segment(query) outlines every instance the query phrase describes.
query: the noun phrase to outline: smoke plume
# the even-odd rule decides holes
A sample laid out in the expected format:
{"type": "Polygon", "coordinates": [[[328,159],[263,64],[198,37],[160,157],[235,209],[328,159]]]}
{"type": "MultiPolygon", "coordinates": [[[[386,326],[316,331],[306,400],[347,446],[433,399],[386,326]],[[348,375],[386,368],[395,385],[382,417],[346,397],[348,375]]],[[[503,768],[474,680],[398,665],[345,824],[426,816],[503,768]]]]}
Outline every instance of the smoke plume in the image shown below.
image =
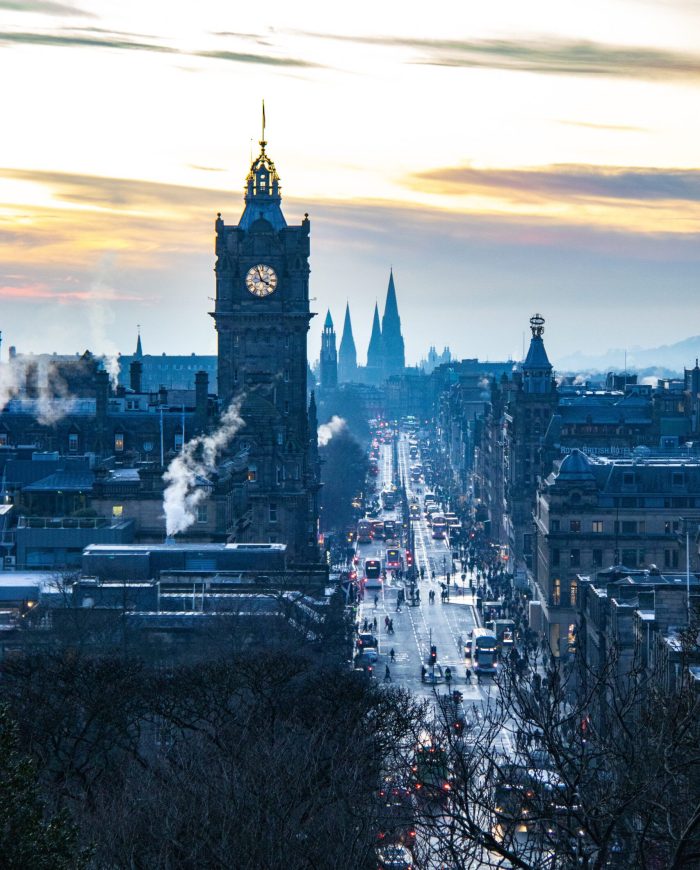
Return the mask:
{"type": "Polygon", "coordinates": [[[347,425],[345,420],[337,415],[334,415],[328,423],[322,424],[318,427],[317,433],[319,446],[323,447],[327,445],[330,440],[336,435],[340,433],[347,425]]]}
{"type": "Polygon", "coordinates": [[[196,507],[207,498],[207,492],[201,486],[197,487],[197,477],[204,477],[215,470],[218,456],[244,424],[240,416],[241,400],[231,404],[222,417],[219,428],[211,434],[198,436],[187,442],[180,454],[173,459],[163,476],[167,485],[163,497],[163,503],[167,535],[172,536],[187,529],[196,521],[196,507]]]}

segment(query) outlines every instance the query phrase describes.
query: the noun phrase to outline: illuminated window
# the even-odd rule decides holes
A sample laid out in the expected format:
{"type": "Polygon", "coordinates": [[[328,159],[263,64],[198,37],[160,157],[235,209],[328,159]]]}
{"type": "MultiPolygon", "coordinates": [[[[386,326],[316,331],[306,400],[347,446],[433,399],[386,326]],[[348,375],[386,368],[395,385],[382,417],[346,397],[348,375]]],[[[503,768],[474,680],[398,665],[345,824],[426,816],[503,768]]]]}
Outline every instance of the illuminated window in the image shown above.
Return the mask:
{"type": "Polygon", "coordinates": [[[248,466],[247,479],[249,482],[253,482],[257,481],[257,466],[253,464],[248,466]]]}
{"type": "Polygon", "coordinates": [[[114,437],[114,448],[116,452],[122,452],[124,449],[124,433],[116,433],[114,437]]]}
{"type": "Polygon", "coordinates": [[[78,433],[68,433],[68,450],[71,452],[76,452],[78,449],[78,433]]]}
{"type": "Polygon", "coordinates": [[[121,519],[123,515],[123,505],[112,505],[112,517],[115,519],[121,519]]]}
{"type": "Polygon", "coordinates": [[[570,582],[570,603],[573,608],[577,605],[578,583],[577,579],[570,582]]]}
{"type": "Polygon", "coordinates": [[[603,533],[603,520],[593,520],[592,523],[592,533],[603,533]]]}
{"type": "Polygon", "coordinates": [[[561,581],[559,578],[555,578],[553,582],[552,597],[552,601],[553,605],[557,606],[560,604],[561,596],[561,581]]]}

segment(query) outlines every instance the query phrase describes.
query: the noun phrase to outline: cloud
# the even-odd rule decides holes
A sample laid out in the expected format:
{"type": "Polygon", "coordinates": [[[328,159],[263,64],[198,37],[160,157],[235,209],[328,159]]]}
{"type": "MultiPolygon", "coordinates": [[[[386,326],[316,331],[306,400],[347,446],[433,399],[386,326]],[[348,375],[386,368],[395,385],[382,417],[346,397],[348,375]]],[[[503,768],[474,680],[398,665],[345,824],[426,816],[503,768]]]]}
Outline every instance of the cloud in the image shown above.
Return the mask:
{"type": "Polygon", "coordinates": [[[151,41],[145,41],[148,37],[142,38],[135,35],[95,28],[81,28],[63,34],[13,31],[0,31],[0,44],[17,44],[72,48],[94,48],[152,52],[218,60],[237,63],[287,68],[322,68],[321,65],[300,58],[286,57],[256,53],[221,50],[182,51],[178,48],[151,41]]]}
{"type": "Polygon", "coordinates": [[[49,0],[0,0],[0,9],[6,9],[4,10],[60,16],[94,17],[91,13],[69,4],[60,3],[49,0]]]}
{"type": "Polygon", "coordinates": [[[562,125],[579,127],[598,130],[607,130],[623,132],[648,132],[648,128],[630,125],[621,125],[569,120],[562,119],[557,122],[562,125]]]}
{"type": "Polygon", "coordinates": [[[142,302],[143,298],[133,294],[125,294],[110,287],[100,287],[84,290],[67,290],[55,289],[45,284],[7,285],[0,285],[0,300],[17,300],[30,302],[44,300],[61,304],[70,303],[80,303],[102,301],[123,301],[142,302]]]}
{"type": "Polygon", "coordinates": [[[415,174],[408,179],[409,186],[443,194],[464,195],[497,195],[515,200],[556,197],[647,201],[682,201],[695,203],[700,201],[700,169],[677,169],[555,164],[541,169],[483,169],[466,166],[442,168],[415,174]]]}
{"type": "Polygon", "coordinates": [[[240,52],[235,52],[223,50],[212,50],[206,51],[193,52],[194,56],[221,60],[239,63],[255,64],[271,66],[299,68],[322,68],[321,65],[301,59],[285,57],[277,57],[270,55],[256,54],[240,52]]]}
{"type": "Polygon", "coordinates": [[[369,37],[303,32],[305,36],[344,41],[387,48],[408,49],[415,53],[411,63],[452,67],[479,68],[522,71],[541,74],[626,78],[646,80],[687,79],[700,79],[700,55],[641,46],[636,47],[554,37],[525,40],[509,38],[472,40],[464,39],[427,39],[392,37],[369,37]]]}
{"type": "Polygon", "coordinates": [[[74,48],[79,47],[85,47],[141,51],[148,51],[160,53],[180,53],[177,49],[167,46],[121,38],[115,34],[111,34],[107,37],[70,34],[63,35],[13,31],[0,32],[0,43],[11,44],[10,43],[74,48]]]}

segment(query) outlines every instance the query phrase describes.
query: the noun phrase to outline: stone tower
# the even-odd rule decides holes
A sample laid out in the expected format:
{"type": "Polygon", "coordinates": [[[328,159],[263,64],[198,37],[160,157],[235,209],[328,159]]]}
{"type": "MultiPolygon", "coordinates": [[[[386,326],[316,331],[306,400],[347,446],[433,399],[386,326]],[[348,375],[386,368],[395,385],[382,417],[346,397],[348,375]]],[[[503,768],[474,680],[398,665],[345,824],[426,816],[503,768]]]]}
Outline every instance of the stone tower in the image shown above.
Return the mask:
{"type": "Polygon", "coordinates": [[[384,353],[378,308],[377,302],[375,307],[370,341],[367,354],[366,379],[369,383],[375,384],[379,384],[383,377],[384,363],[384,353]]]}
{"type": "Polygon", "coordinates": [[[357,354],[353,335],[349,307],[347,302],[343,331],[338,356],[338,381],[341,383],[350,383],[358,381],[357,354]]]}
{"type": "Polygon", "coordinates": [[[322,333],[322,342],[320,356],[320,385],[322,389],[327,390],[336,389],[338,382],[338,360],[336,348],[336,335],[331,317],[330,310],[328,310],[322,333]]]}
{"type": "Polygon", "coordinates": [[[388,377],[398,374],[402,374],[405,368],[405,357],[404,342],[401,332],[401,327],[392,268],[390,275],[382,324],[383,359],[384,376],[388,377]]]}
{"type": "Polygon", "coordinates": [[[307,214],[299,226],[288,226],[282,211],[280,181],[276,168],[266,151],[263,114],[263,134],[258,157],[252,163],[246,181],[244,210],[237,225],[226,225],[219,213],[215,222],[216,292],[214,319],[218,336],[218,395],[223,409],[234,400],[241,401],[242,426],[229,449],[248,454],[246,494],[250,520],[243,541],[287,543],[290,558],[307,561],[316,557],[316,520],[313,493],[318,483],[309,462],[309,423],[307,413],[307,334],[311,317],[309,306],[309,281],[310,223],[307,214]]]}

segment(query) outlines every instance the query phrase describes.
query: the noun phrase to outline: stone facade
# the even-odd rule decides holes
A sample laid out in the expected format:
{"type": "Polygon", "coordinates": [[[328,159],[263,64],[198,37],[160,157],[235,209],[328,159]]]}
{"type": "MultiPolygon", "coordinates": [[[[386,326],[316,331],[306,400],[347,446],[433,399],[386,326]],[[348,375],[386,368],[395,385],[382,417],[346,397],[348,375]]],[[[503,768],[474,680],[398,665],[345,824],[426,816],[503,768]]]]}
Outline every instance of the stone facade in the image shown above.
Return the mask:
{"type": "Polygon", "coordinates": [[[218,335],[218,376],[219,398],[224,408],[234,401],[240,401],[244,425],[231,444],[231,453],[247,452],[249,465],[246,497],[251,520],[238,540],[286,543],[292,559],[311,560],[316,556],[318,470],[309,460],[310,431],[307,410],[307,333],[312,315],[309,308],[309,286],[310,222],[307,214],[299,226],[288,226],[281,209],[280,183],[275,166],[267,154],[265,141],[261,141],[261,150],[248,173],[243,213],[237,225],[226,225],[219,214],[216,221],[216,297],[213,315],[218,335]]]}

